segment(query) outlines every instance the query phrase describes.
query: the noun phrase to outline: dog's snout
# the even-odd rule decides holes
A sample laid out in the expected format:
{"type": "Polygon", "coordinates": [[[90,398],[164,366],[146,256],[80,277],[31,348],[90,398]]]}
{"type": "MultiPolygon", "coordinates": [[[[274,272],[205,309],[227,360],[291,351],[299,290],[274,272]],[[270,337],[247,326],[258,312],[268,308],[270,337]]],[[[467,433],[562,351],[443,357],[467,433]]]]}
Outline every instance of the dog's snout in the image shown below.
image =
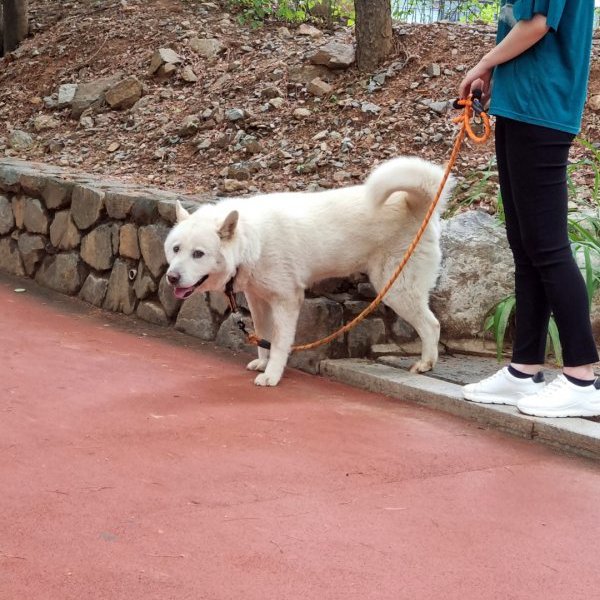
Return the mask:
{"type": "Polygon", "coordinates": [[[168,273],[167,275],[167,279],[169,283],[173,286],[177,285],[178,282],[179,284],[180,279],[180,275],[177,273],[168,273]]]}

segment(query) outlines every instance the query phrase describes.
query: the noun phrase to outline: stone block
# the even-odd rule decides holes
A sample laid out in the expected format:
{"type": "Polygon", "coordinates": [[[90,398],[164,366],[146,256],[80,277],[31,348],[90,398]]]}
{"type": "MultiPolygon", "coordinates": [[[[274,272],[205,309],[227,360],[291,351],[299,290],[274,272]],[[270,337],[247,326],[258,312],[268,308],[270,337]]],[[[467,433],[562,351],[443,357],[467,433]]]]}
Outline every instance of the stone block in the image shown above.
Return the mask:
{"type": "Polygon", "coordinates": [[[139,259],[141,255],[138,238],[138,228],[133,224],[127,223],[122,225],[119,232],[119,252],[121,256],[135,260],[139,259]]]}
{"type": "Polygon", "coordinates": [[[50,241],[53,247],[63,250],[71,250],[78,247],[81,239],[81,235],[74,223],[71,217],[71,211],[67,210],[56,213],[50,228],[50,241]]]}
{"type": "Polygon", "coordinates": [[[166,274],[160,280],[158,293],[160,301],[168,317],[171,318],[175,317],[179,311],[182,301],[176,298],[173,293],[173,288],[168,283],[166,279],[166,274]]]}
{"type": "MultiPolygon", "coordinates": [[[[219,326],[216,338],[216,344],[234,351],[239,351],[244,350],[252,353],[256,356],[256,347],[248,343],[245,336],[238,326],[236,319],[233,315],[229,315],[219,326]]],[[[252,319],[248,316],[243,318],[247,328],[252,331],[252,319]]]]}
{"type": "Polygon", "coordinates": [[[107,276],[100,276],[93,273],[90,273],[86,279],[78,296],[82,300],[98,307],[102,306],[108,287],[109,280],[107,276]]]}
{"type": "Polygon", "coordinates": [[[23,263],[27,275],[32,276],[34,273],[37,266],[44,256],[45,256],[46,238],[39,235],[24,233],[19,236],[18,243],[18,247],[23,263]]]}
{"type": "Polygon", "coordinates": [[[178,315],[175,327],[178,330],[194,336],[206,341],[214,340],[217,332],[215,324],[207,301],[204,294],[198,293],[194,293],[191,297],[184,301],[178,315]]]}
{"type": "Polygon", "coordinates": [[[46,175],[29,173],[22,173],[20,177],[20,185],[24,194],[36,198],[42,198],[42,191],[46,184],[46,175]]]}
{"type": "Polygon", "coordinates": [[[24,227],[25,201],[25,197],[21,195],[16,195],[11,199],[12,211],[14,216],[15,222],[16,227],[20,229],[24,227]]]}
{"type": "Polygon", "coordinates": [[[122,110],[130,108],[141,98],[143,89],[142,84],[135,76],[130,76],[113,85],[106,91],[105,96],[107,104],[114,110],[122,110]]]}
{"type": "Polygon", "coordinates": [[[99,271],[106,270],[111,268],[118,250],[119,234],[119,226],[116,224],[105,224],[97,227],[84,237],[81,242],[81,257],[90,266],[99,271]]]}
{"type": "Polygon", "coordinates": [[[15,225],[15,221],[12,209],[11,203],[7,197],[3,195],[0,195],[0,235],[5,235],[11,231],[15,225]]]}
{"type": "Polygon", "coordinates": [[[74,222],[80,230],[85,230],[96,224],[103,212],[104,206],[104,191],[81,185],[76,185],[73,190],[72,196],[71,213],[74,222]]]}
{"type": "MultiPolygon", "coordinates": [[[[322,338],[332,333],[343,324],[343,309],[340,304],[323,298],[306,299],[302,307],[298,321],[295,344],[297,345],[312,342],[322,338]]],[[[315,349],[293,353],[290,357],[289,365],[313,373],[318,372],[318,365],[321,360],[328,357],[344,357],[346,353],[343,336],[328,344],[315,349]]]]}
{"type": "Polygon", "coordinates": [[[23,222],[25,227],[29,232],[34,233],[46,234],[48,232],[49,224],[49,216],[42,204],[40,200],[34,198],[24,197],[24,205],[23,222]]]}
{"type": "Polygon", "coordinates": [[[169,325],[169,320],[162,306],[157,301],[142,301],[138,306],[136,313],[138,317],[148,322],[164,326],[169,325]]]}
{"type": "Polygon", "coordinates": [[[135,311],[137,300],[129,274],[131,267],[129,263],[122,259],[117,259],[114,264],[109,280],[108,289],[103,304],[103,308],[116,312],[122,312],[127,315],[131,314],[135,311]]]}
{"type": "Polygon", "coordinates": [[[76,91],[71,102],[71,116],[77,120],[87,108],[94,107],[100,107],[104,101],[106,91],[118,82],[122,77],[122,72],[113,76],[92,81],[78,84],[76,91]]]}
{"type": "Polygon", "coordinates": [[[149,273],[144,264],[143,261],[140,261],[133,287],[137,298],[141,301],[156,292],[158,286],[149,273]]]}
{"type": "Polygon", "coordinates": [[[12,164],[0,164],[0,190],[7,192],[20,192],[20,177],[23,170],[16,165],[12,164]]]}
{"type": "Polygon", "coordinates": [[[349,331],[347,335],[347,346],[350,357],[364,357],[369,355],[372,346],[383,343],[386,338],[386,332],[385,325],[382,319],[378,318],[370,318],[360,322],[349,331]]]}
{"type": "Polygon", "coordinates": [[[164,241],[168,233],[168,229],[164,226],[159,224],[144,226],[139,228],[138,235],[141,253],[145,263],[154,278],[158,279],[167,265],[166,258],[164,252],[164,241]]]}
{"type": "Polygon", "coordinates": [[[126,219],[130,214],[132,206],[133,207],[136,196],[132,193],[117,189],[115,190],[109,190],[105,192],[104,202],[108,216],[112,218],[121,220],[126,219]]]}
{"type": "Polygon", "coordinates": [[[78,254],[74,252],[69,253],[63,253],[51,256],[46,256],[43,261],[36,274],[35,280],[40,284],[65,294],[74,294],[78,292],[83,284],[87,275],[87,271],[78,254]]]}
{"type": "Polygon", "coordinates": [[[42,198],[46,207],[53,210],[60,209],[70,206],[72,192],[74,184],[71,182],[65,181],[58,179],[47,179],[44,187],[42,191],[42,198]]]}
{"type": "Polygon", "coordinates": [[[18,248],[16,241],[9,238],[0,239],[0,270],[16,276],[25,276],[26,274],[18,248]]]}

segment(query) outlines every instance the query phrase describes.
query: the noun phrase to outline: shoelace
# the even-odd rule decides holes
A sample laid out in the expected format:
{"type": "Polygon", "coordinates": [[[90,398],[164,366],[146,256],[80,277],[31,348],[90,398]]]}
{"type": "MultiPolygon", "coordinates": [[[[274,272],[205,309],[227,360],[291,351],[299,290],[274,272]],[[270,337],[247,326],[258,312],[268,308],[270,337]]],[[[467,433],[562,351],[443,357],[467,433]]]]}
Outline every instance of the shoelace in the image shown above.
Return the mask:
{"type": "Polygon", "coordinates": [[[539,393],[539,397],[545,397],[550,396],[556,392],[568,386],[568,381],[564,376],[560,375],[554,379],[551,383],[547,384],[539,393]]]}

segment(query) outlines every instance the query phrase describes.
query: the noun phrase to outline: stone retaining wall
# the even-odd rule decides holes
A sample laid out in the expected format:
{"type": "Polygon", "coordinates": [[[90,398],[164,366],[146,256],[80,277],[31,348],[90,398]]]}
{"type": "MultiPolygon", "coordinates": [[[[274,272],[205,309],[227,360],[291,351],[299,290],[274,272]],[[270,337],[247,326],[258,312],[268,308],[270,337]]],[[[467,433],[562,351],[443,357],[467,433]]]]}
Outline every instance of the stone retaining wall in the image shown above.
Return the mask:
{"type": "MultiPolygon", "coordinates": [[[[165,280],[166,262],[163,250],[165,236],[175,220],[175,202],[178,198],[189,208],[208,199],[179,195],[153,188],[125,184],[42,164],[6,159],[0,161],[0,270],[19,276],[33,278],[40,284],[107,310],[121,312],[159,325],[170,326],[194,336],[237,350],[244,348],[244,338],[229,315],[227,301],[221,293],[195,294],[184,302],[175,299],[165,280]]],[[[372,316],[342,338],[320,349],[293,355],[290,362],[294,366],[314,372],[323,357],[366,357],[372,353],[401,352],[419,352],[415,332],[389,309],[381,305],[372,316]]],[[[328,334],[362,310],[376,294],[363,275],[348,279],[328,280],[309,290],[299,321],[297,343],[309,342],[328,334]]]]}

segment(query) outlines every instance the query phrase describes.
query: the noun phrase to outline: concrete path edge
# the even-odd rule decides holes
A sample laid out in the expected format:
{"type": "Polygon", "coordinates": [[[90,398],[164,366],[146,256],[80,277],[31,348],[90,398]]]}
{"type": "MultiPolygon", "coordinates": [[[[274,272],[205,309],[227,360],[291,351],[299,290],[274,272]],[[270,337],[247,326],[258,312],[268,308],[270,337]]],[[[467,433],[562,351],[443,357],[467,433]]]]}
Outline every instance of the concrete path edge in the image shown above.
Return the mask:
{"type": "Polygon", "coordinates": [[[324,376],[355,387],[440,410],[490,426],[523,437],[547,444],[568,452],[594,459],[600,459],[600,423],[580,418],[538,418],[524,415],[512,406],[478,404],[462,399],[461,386],[431,377],[412,373],[382,364],[362,359],[329,359],[320,362],[320,373],[324,376]]]}

